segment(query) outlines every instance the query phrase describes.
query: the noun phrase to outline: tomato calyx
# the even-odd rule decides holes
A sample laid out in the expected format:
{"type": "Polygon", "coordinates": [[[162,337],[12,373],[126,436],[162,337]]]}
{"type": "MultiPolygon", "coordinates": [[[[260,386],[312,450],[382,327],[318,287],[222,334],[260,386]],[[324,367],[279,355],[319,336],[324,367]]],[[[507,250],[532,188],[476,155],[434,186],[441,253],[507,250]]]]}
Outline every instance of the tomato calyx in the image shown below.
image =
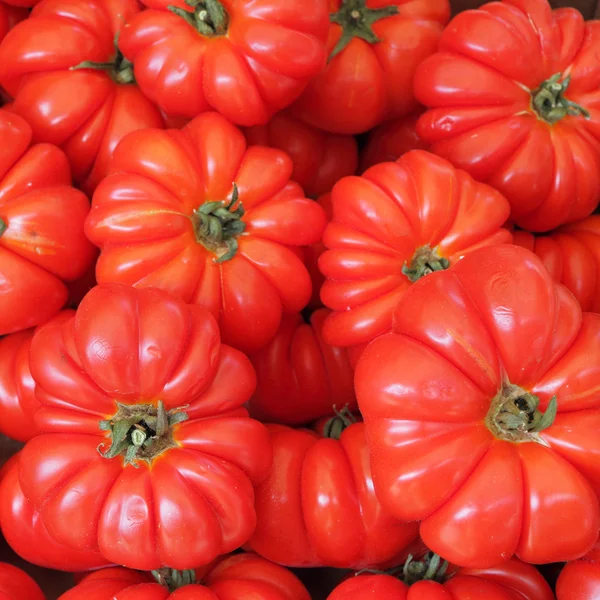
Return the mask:
{"type": "Polygon", "coordinates": [[[7,229],[8,227],[8,223],[7,225],[6,221],[1,218],[0,219],[0,237],[2,236],[7,229]]]}
{"type": "Polygon", "coordinates": [[[196,583],[195,570],[178,570],[165,567],[158,570],[152,570],[151,573],[159,585],[166,587],[171,593],[182,587],[196,583]]]}
{"type": "Polygon", "coordinates": [[[398,14],[399,11],[397,6],[390,6],[374,9],[366,7],[366,0],[344,0],[338,12],[330,14],[330,22],[338,24],[342,29],[342,34],[339,40],[329,56],[330,60],[343,51],[353,38],[357,37],[371,44],[377,43],[381,41],[373,31],[372,27],[374,23],[382,19],[398,14]]]}
{"type": "Polygon", "coordinates": [[[114,59],[110,62],[104,62],[84,61],[72,67],[68,70],[90,69],[99,70],[103,70],[107,72],[115,83],[125,85],[135,83],[135,79],[133,69],[133,63],[124,57],[118,46],[118,39],[119,35],[117,34],[114,41],[115,53],[114,59]]]}
{"type": "Polygon", "coordinates": [[[381,574],[385,574],[396,578],[400,580],[408,586],[415,584],[421,581],[431,581],[439,583],[443,583],[452,576],[447,574],[449,564],[447,560],[442,560],[440,556],[430,551],[423,555],[420,560],[416,560],[412,554],[409,554],[404,564],[385,571],[373,569],[364,569],[355,573],[356,576],[364,573],[381,574]]]}
{"type": "Polygon", "coordinates": [[[410,265],[404,264],[402,272],[413,284],[422,277],[433,272],[448,269],[450,264],[448,259],[441,257],[437,254],[437,249],[432,249],[428,244],[417,249],[411,260],[410,265]]]}
{"type": "Polygon", "coordinates": [[[348,404],[339,412],[334,404],[333,409],[335,416],[329,419],[325,424],[323,428],[323,437],[332,439],[339,440],[343,431],[358,421],[356,419],[349,409],[348,404]]]}
{"type": "Polygon", "coordinates": [[[590,119],[590,114],[586,109],[579,105],[568,100],[564,95],[570,83],[570,75],[561,81],[562,73],[556,73],[531,93],[532,97],[532,107],[540,119],[545,121],[550,124],[554,124],[568,115],[573,116],[582,116],[586,119],[590,119]]]}
{"type": "Polygon", "coordinates": [[[203,245],[207,250],[216,254],[215,262],[222,263],[235,257],[238,247],[237,237],[245,231],[246,225],[241,219],[245,212],[242,204],[239,200],[238,189],[234,182],[232,197],[228,203],[221,201],[207,202],[193,212],[192,221],[197,242],[203,245]]]}
{"type": "Polygon", "coordinates": [[[221,36],[227,33],[229,22],[229,17],[225,9],[219,0],[185,0],[185,3],[193,10],[190,11],[171,5],[167,7],[172,13],[184,19],[187,23],[193,27],[201,34],[208,37],[221,36]]]}
{"type": "Polygon", "coordinates": [[[557,401],[556,396],[552,397],[545,412],[541,412],[538,408],[540,402],[538,397],[513,384],[505,383],[492,401],[489,411],[485,419],[485,423],[489,430],[499,439],[515,443],[530,442],[535,442],[547,445],[545,441],[539,436],[540,432],[551,426],[555,419],[557,411],[557,401]]]}
{"type": "Polygon", "coordinates": [[[108,459],[123,456],[125,465],[131,465],[137,468],[139,460],[144,460],[150,464],[153,459],[169,449],[177,446],[172,435],[173,426],[188,419],[188,415],[179,408],[168,411],[165,410],[163,402],[159,401],[157,406],[150,404],[136,404],[132,405],[117,403],[117,413],[109,420],[103,420],[98,424],[101,430],[110,432],[111,444],[107,451],[103,450],[105,443],[100,444],[97,449],[101,456],[108,459]]]}

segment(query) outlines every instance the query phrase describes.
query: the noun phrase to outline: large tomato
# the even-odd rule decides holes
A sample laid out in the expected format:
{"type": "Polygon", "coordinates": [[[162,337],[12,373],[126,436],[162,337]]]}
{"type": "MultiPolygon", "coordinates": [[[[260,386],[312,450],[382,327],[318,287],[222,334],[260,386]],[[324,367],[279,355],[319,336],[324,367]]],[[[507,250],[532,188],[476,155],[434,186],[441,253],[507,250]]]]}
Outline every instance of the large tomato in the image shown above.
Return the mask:
{"type": "Polygon", "coordinates": [[[245,129],[245,135],[249,144],[267,146],[281,149],[289,155],[293,162],[294,168],[291,178],[298,183],[309,197],[315,198],[331,191],[334,184],[341,178],[355,173],[358,165],[358,144],[353,136],[331,134],[312,127],[285,113],[278,113],[266,124],[245,129]]]}
{"type": "Polygon", "coordinates": [[[127,59],[133,62],[135,77],[142,90],[168,114],[192,118],[203,112],[215,109],[235,124],[247,126],[267,123],[272,116],[295,100],[311,78],[317,74],[325,64],[325,43],[328,27],[327,0],[304,0],[300,2],[283,0],[141,0],[149,8],[130,19],[120,37],[119,46],[127,59]]]}
{"type": "Polygon", "coordinates": [[[483,570],[463,569],[450,568],[437,557],[426,555],[423,559],[415,561],[411,559],[402,567],[396,570],[394,575],[384,574],[358,574],[345,580],[329,595],[327,600],[371,600],[376,599],[413,600],[554,600],[554,596],[548,584],[535,568],[516,559],[511,560],[499,566],[483,570]]]}
{"type": "Polygon", "coordinates": [[[4,38],[8,31],[20,21],[24,19],[29,15],[29,11],[24,7],[14,5],[3,0],[0,0],[0,41],[4,38]]]}
{"type": "Polygon", "coordinates": [[[600,596],[600,539],[594,548],[583,559],[569,563],[562,570],[557,581],[556,588],[557,600],[597,600],[600,596]]]}
{"type": "Polygon", "coordinates": [[[315,202],[306,198],[298,185],[289,181],[293,163],[281,150],[247,145],[242,133],[217,113],[206,113],[193,120],[181,131],[144,130],[128,135],[115,151],[109,174],[94,194],[92,210],[86,225],[87,234],[102,250],[97,266],[97,282],[118,281],[139,287],[154,286],[167,290],[186,302],[203,305],[218,319],[224,341],[247,352],[265,345],[275,334],[283,313],[299,312],[308,302],[311,295],[310,277],[303,263],[291,248],[315,243],[321,238],[326,219],[323,209],[315,202]]]}
{"type": "Polygon", "coordinates": [[[25,497],[40,514],[49,533],[61,544],[77,550],[99,550],[108,561],[138,569],[155,569],[164,566],[187,570],[243,545],[255,527],[253,484],[264,478],[270,468],[271,456],[268,432],[241,407],[255,389],[255,375],[249,360],[237,350],[221,344],[217,322],[203,307],[186,305],[157,289],[141,290],[118,284],[96,286],[82,302],[73,318],[52,321],[37,331],[31,344],[30,365],[41,407],[35,413],[36,425],[42,433],[29,441],[20,454],[19,481],[25,497]]]}
{"type": "Polygon", "coordinates": [[[355,374],[356,395],[366,424],[375,486],[380,500],[398,519],[421,520],[420,535],[429,548],[459,566],[490,567],[516,554],[522,560],[537,564],[577,559],[594,545],[600,524],[600,514],[596,492],[600,492],[600,359],[600,315],[582,312],[575,298],[561,285],[554,283],[537,256],[518,246],[503,245],[474,251],[447,271],[424,278],[408,291],[395,309],[393,332],[372,342],[362,355],[355,374]]]}
{"type": "Polygon", "coordinates": [[[486,4],[476,10],[467,10],[455,16],[442,35],[438,52],[422,63],[415,76],[415,95],[429,110],[421,118],[417,127],[418,134],[438,154],[447,158],[476,178],[497,188],[511,203],[513,220],[523,228],[534,231],[547,231],[561,224],[587,217],[600,200],[600,21],[584,22],[581,14],[573,8],[561,8],[553,11],[546,0],[506,0],[486,4]]]}
{"type": "Polygon", "coordinates": [[[89,574],[73,588],[61,596],[60,600],[310,600],[310,596],[300,580],[288,570],[251,553],[242,553],[220,558],[205,567],[191,571],[175,573],[164,570],[154,573],[157,583],[149,575],[117,567],[105,569],[89,574]]]}
{"type": "Polygon", "coordinates": [[[139,10],[138,0],[42,0],[33,10],[30,17],[12,29],[0,45],[0,82],[14,99],[11,110],[26,118],[32,124],[35,141],[51,142],[61,147],[68,156],[75,181],[90,193],[105,174],[112,151],[125,134],[141,128],[162,126],[163,121],[159,111],[140,91],[134,83],[130,65],[115,47],[114,41],[124,22],[139,10]]]}
{"type": "Polygon", "coordinates": [[[256,490],[257,526],[247,546],[266,558],[288,566],[303,567],[330,566],[344,568],[372,567],[388,563],[399,556],[409,543],[417,537],[418,527],[416,523],[401,523],[382,507],[374,493],[363,423],[349,424],[342,412],[343,419],[349,426],[344,430],[341,417],[334,418],[326,429],[326,438],[308,430],[297,430],[278,425],[268,425],[273,447],[273,467],[270,475],[256,490]]]}
{"type": "Polygon", "coordinates": [[[0,598],[3,600],[45,600],[45,596],[40,588],[34,580],[22,570],[8,563],[0,563],[0,598]]]}
{"type": "Polygon", "coordinates": [[[362,177],[347,177],[338,182],[332,192],[333,217],[324,234],[324,244],[329,250],[320,257],[319,265],[326,279],[320,294],[324,304],[333,310],[324,325],[324,338],[328,343],[339,346],[352,346],[365,343],[391,329],[393,310],[399,300],[415,281],[428,273],[447,268],[475,248],[510,241],[512,235],[501,227],[509,216],[509,204],[499,193],[486,185],[475,182],[464,172],[455,170],[447,161],[421,150],[415,150],[404,155],[395,163],[382,163],[366,171],[362,177]]]}
{"type": "Polygon", "coordinates": [[[331,414],[333,405],[341,408],[348,405],[351,410],[357,410],[353,382],[353,372],[346,349],[331,346],[324,341],[322,335],[323,323],[330,311],[322,309],[313,312],[307,324],[300,314],[284,316],[278,331],[272,341],[250,357],[257,374],[257,389],[248,405],[252,416],[264,422],[274,422],[289,425],[302,425],[331,414]]]}
{"type": "Polygon", "coordinates": [[[407,115],[417,108],[417,103],[412,93],[412,83],[415,71],[420,62],[435,51],[444,26],[448,22],[450,11],[449,0],[328,0],[331,22],[327,44],[329,59],[327,66],[309,85],[292,107],[292,113],[314,126],[333,133],[354,134],[364,132],[387,120],[407,115]]]}
{"type": "Polygon", "coordinates": [[[71,177],[68,162],[62,151],[49,144],[33,144],[31,127],[20,117],[4,110],[0,110],[0,236],[0,336],[37,325],[47,320],[60,310],[67,300],[68,292],[65,282],[75,280],[86,272],[94,257],[94,249],[84,235],[83,224],[89,210],[88,200],[83,193],[71,187],[71,177]]]}

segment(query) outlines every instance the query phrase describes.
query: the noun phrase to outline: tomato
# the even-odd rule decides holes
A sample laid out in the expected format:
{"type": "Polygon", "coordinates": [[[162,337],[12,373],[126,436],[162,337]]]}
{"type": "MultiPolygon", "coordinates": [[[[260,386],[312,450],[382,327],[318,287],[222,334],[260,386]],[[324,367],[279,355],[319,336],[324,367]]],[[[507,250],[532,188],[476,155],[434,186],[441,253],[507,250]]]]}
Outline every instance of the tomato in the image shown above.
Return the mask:
{"type": "Polygon", "coordinates": [[[196,118],[181,131],[148,130],[136,132],[125,138],[115,152],[109,175],[97,189],[86,228],[87,236],[102,249],[96,272],[98,283],[116,281],[139,287],[154,286],[167,290],[186,302],[203,305],[218,319],[224,342],[247,352],[255,351],[274,337],[283,313],[299,312],[311,297],[311,279],[301,260],[291,249],[320,241],[326,219],[323,209],[315,202],[305,198],[298,185],[289,181],[293,166],[288,156],[279,150],[247,145],[242,133],[217,113],[207,113],[196,118]]]}
{"type": "Polygon", "coordinates": [[[513,559],[497,567],[481,570],[457,569],[450,570],[446,575],[441,568],[442,574],[423,578],[424,572],[432,562],[427,556],[425,560],[408,562],[408,567],[405,574],[400,568],[396,576],[385,574],[358,574],[345,580],[328,596],[328,600],[370,600],[374,598],[393,598],[399,600],[554,600],[554,596],[549,586],[539,572],[533,567],[518,560],[513,559]]]}
{"type": "Polygon", "coordinates": [[[26,8],[14,5],[3,0],[0,0],[0,41],[4,38],[8,31],[20,21],[24,19],[28,16],[29,12],[26,8]]]}
{"type": "Polygon", "coordinates": [[[22,570],[8,563],[0,563],[0,597],[3,600],[46,600],[42,591],[34,580],[22,570]]]}
{"type": "Polygon", "coordinates": [[[285,568],[270,562],[251,553],[243,553],[220,558],[211,564],[195,571],[180,573],[158,572],[155,577],[160,583],[151,583],[154,579],[145,574],[121,568],[112,568],[100,570],[88,575],[72,589],[61,596],[60,600],[310,600],[309,594],[298,578],[285,568]]]}
{"type": "Polygon", "coordinates": [[[284,112],[274,116],[267,125],[255,126],[245,130],[245,135],[249,144],[266,146],[280,149],[287,153],[293,161],[294,167],[291,178],[301,186],[309,197],[315,198],[331,191],[334,184],[342,177],[352,175],[356,172],[358,164],[358,144],[353,136],[330,134],[305,124],[284,112]]]}
{"type": "Polygon", "coordinates": [[[369,455],[362,422],[349,425],[340,435],[341,426],[335,418],[329,428],[329,437],[321,437],[310,430],[297,430],[278,425],[268,425],[273,447],[273,466],[270,476],[256,488],[257,526],[247,546],[266,558],[288,566],[303,567],[329,566],[343,568],[361,568],[384,564],[396,558],[417,535],[418,524],[399,522],[381,506],[374,493],[369,462],[369,455]]]}
{"type": "Polygon", "coordinates": [[[0,486],[0,526],[4,537],[13,550],[21,557],[31,563],[47,568],[66,571],[82,571],[108,565],[107,561],[97,552],[82,550],[72,550],[56,542],[49,534],[38,511],[34,509],[24,496],[19,483],[19,454],[15,454],[8,462],[3,469],[3,475],[0,486]]]}
{"type": "Polygon", "coordinates": [[[0,137],[2,144],[0,151],[0,274],[0,335],[16,332],[45,322],[60,310],[67,300],[68,292],[65,282],[72,281],[83,275],[93,260],[94,249],[83,233],[83,223],[89,211],[89,202],[83,193],[71,187],[71,179],[67,159],[61,150],[49,144],[31,144],[32,130],[21,117],[0,109],[0,137]]]}
{"type": "Polygon", "coordinates": [[[243,405],[255,389],[255,375],[250,362],[242,353],[220,343],[217,323],[204,308],[185,304],[157,289],[136,289],[121,284],[98,285],[87,295],[71,319],[50,322],[37,331],[31,344],[30,365],[40,405],[34,416],[40,434],[28,442],[22,451],[18,477],[25,497],[39,513],[50,535],[59,543],[75,550],[99,551],[108,561],[137,569],[155,569],[163,566],[184,569],[203,564],[245,543],[256,525],[253,485],[266,476],[271,460],[269,437],[264,426],[248,417],[243,405]]]}
{"type": "Polygon", "coordinates": [[[421,520],[420,534],[427,547],[459,566],[490,567],[515,554],[524,561],[539,564],[576,559],[590,550],[596,540],[600,517],[597,494],[600,490],[600,472],[598,432],[600,425],[600,314],[583,314],[576,300],[564,287],[554,283],[537,256],[518,246],[502,245],[473,251],[451,269],[423,278],[409,290],[395,308],[393,332],[372,342],[363,353],[355,373],[355,390],[367,429],[375,488],[380,500],[398,519],[421,520]]]}
{"type": "Polygon", "coordinates": [[[513,220],[522,228],[533,231],[547,231],[564,223],[584,218],[592,212],[600,199],[600,21],[584,22],[582,15],[572,7],[552,10],[546,0],[508,0],[486,4],[478,9],[465,11],[455,16],[442,35],[438,52],[424,61],[416,71],[414,86],[416,98],[430,109],[418,120],[417,133],[434,151],[479,180],[487,182],[504,194],[511,204],[513,220]]]}
{"type": "Polygon", "coordinates": [[[137,129],[162,126],[163,120],[157,107],[143,95],[133,81],[131,67],[115,47],[114,40],[124,22],[139,10],[138,0],[42,0],[33,10],[30,17],[11,30],[0,46],[0,82],[14,99],[11,110],[26,118],[32,126],[35,141],[49,142],[61,147],[69,158],[75,181],[89,194],[105,175],[112,151],[124,135],[137,129]]]}
{"type": "Polygon", "coordinates": [[[118,43],[126,58],[133,62],[135,77],[143,92],[168,114],[192,118],[214,109],[236,124],[248,126],[267,123],[273,115],[293,102],[326,62],[325,43],[328,27],[327,0],[304,0],[298,3],[282,0],[188,0],[142,0],[148,9],[131,18],[123,30],[118,43]]]}
{"type": "Polygon", "coordinates": [[[419,138],[416,132],[416,125],[419,115],[415,114],[407,117],[400,118],[393,121],[384,123],[370,132],[360,154],[360,163],[359,172],[362,173],[372,166],[382,162],[393,162],[409,151],[415,149],[427,150],[428,146],[419,138]]]}
{"type": "Polygon", "coordinates": [[[249,409],[252,416],[264,422],[275,422],[290,425],[301,425],[330,414],[334,405],[341,408],[348,404],[351,410],[357,410],[353,384],[353,372],[345,349],[333,347],[324,342],[322,335],[323,323],[330,311],[321,309],[312,313],[308,324],[300,314],[284,316],[278,331],[269,344],[250,357],[257,374],[257,389],[249,404],[249,409]]]}
{"type": "Polygon", "coordinates": [[[417,65],[435,51],[444,26],[448,22],[450,11],[448,0],[415,0],[409,3],[402,0],[328,0],[331,23],[327,42],[328,64],[318,76],[314,78],[300,97],[292,106],[292,113],[306,122],[323,130],[341,134],[355,134],[364,132],[387,120],[409,115],[418,105],[412,93],[412,82],[417,65]]]}
{"type": "Polygon", "coordinates": [[[580,560],[569,563],[562,570],[557,581],[556,589],[557,600],[595,600],[600,597],[600,539],[590,553],[580,560]]]}
{"type": "Polygon", "coordinates": [[[456,170],[446,161],[420,149],[406,154],[394,163],[384,163],[367,170],[362,177],[347,177],[337,183],[332,192],[333,219],[326,229],[323,240],[328,250],[319,258],[319,266],[326,279],[321,291],[321,300],[333,311],[324,324],[323,335],[327,343],[341,347],[363,345],[391,329],[393,308],[413,283],[422,276],[453,264],[475,248],[510,241],[512,235],[501,227],[509,216],[509,205],[501,195],[490,187],[475,182],[464,172],[456,170]]]}

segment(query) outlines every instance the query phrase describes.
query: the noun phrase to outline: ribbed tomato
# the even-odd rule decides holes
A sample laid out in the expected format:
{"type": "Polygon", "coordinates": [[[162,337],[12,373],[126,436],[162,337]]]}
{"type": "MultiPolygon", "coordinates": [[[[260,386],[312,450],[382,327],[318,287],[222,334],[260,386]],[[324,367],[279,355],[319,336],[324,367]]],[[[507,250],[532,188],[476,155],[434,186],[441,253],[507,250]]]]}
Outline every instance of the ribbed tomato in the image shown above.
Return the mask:
{"type": "Polygon", "coordinates": [[[584,557],[580,560],[568,563],[563,569],[560,574],[556,584],[556,592],[557,600],[597,600],[600,596],[600,539],[595,547],[584,557]]]}
{"type": "MultiPolygon", "coordinates": [[[[4,0],[0,0],[0,42],[2,40],[11,28],[15,26],[18,22],[26,18],[30,14],[26,7],[4,0]]],[[[34,4],[35,0],[30,3],[34,4]]]]}
{"type": "Polygon", "coordinates": [[[8,563],[0,563],[0,597],[3,600],[45,600],[45,596],[40,588],[34,580],[22,570],[8,563]]]}

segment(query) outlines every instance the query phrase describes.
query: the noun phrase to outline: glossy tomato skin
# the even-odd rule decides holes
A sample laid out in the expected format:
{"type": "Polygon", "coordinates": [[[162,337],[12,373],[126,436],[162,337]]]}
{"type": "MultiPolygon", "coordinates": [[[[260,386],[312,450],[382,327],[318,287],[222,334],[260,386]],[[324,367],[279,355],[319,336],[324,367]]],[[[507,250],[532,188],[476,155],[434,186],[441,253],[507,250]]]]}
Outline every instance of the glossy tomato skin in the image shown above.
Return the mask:
{"type": "Polygon", "coordinates": [[[0,336],[16,332],[45,322],[60,310],[67,300],[68,292],[65,282],[74,281],[83,274],[93,261],[94,249],[84,235],[83,224],[89,210],[89,203],[84,194],[72,187],[68,162],[63,152],[51,144],[33,144],[31,127],[21,117],[0,109],[0,137],[2,144],[0,151],[0,270],[2,276],[0,283],[0,336]]]}
{"type": "Polygon", "coordinates": [[[396,558],[417,536],[418,524],[400,523],[381,506],[374,493],[363,423],[356,423],[343,430],[339,440],[323,438],[309,430],[296,430],[278,425],[268,425],[272,440],[274,460],[271,474],[256,490],[257,527],[247,546],[266,558],[288,566],[303,567],[331,566],[342,568],[364,568],[386,564],[396,558]]]}
{"type": "Polygon", "coordinates": [[[472,567],[489,567],[515,554],[523,560],[539,564],[579,558],[593,547],[600,517],[596,493],[600,490],[597,429],[600,418],[600,368],[597,358],[600,347],[600,316],[591,313],[583,314],[575,298],[563,287],[553,282],[537,257],[521,247],[502,245],[473,252],[447,271],[423,278],[407,292],[395,310],[393,332],[372,342],[363,353],[355,373],[357,399],[366,424],[376,490],[382,503],[399,519],[423,519],[419,531],[426,545],[455,564],[472,567]],[[488,427],[492,401],[510,383],[538,397],[540,410],[545,411],[551,398],[556,395],[558,414],[551,426],[517,444],[488,427]],[[411,503],[402,502],[408,493],[411,503]]]}
{"type": "Polygon", "coordinates": [[[321,290],[321,299],[333,312],[324,325],[324,338],[328,343],[342,347],[363,345],[391,329],[393,308],[412,284],[408,277],[402,273],[403,265],[410,265],[417,249],[428,246],[452,265],[476,248],[511,241],[511,233],[501,228],[509,214],[509,204],[498,192],[487,186],[476,182],[464,172],[456,170],[448,162],[425,151],[416,150],[406,154],[394,163],[382,163],[371,168],[360,177],[347,177],[337,183],[332,192],[333,217],[326,229],[323,240],[328,250],[319,258],[319,266],[326,279],[321,290]]]}
{"type": "Polygon", "coordinates": [[[0,42],[14,25],[28,16],[29,12],[26,8],[17,5],[13,5],[3,1],[0,1],[0,42]]]}
{"type": "Polygon", "coordinates": [[[31,344],[30,365],[41,407],[35,413],[36,426],[42,433],[26,443],[19,466],[19,479],[24,495],[41,516],[50,534],[60,543],[76,550],[100,551],[107,560],[142,570],[165,566],[183,570],[210,561],[220,554],[238,547],[248,539],[255,525],[253,485],[267,475],[272,457],[266,428],[248,417],[241,405],[249,399],[257,383],[250,361],[238,351],[221,344],[217,323],[204,308],[186,305],[156,288],[139,290],[120,284],[98,285],[86,297],[72,318],[62,322],[52,321],[37,331],[31,344]],[[100,429],[100,421],[117,418],[117,404],[155,406],[160,399],[168,411],[182,407],[189,419],[168,428],[171,433],[159,454],[127,465],[121,454],[109,459],[98,452],[109,450],[108,432],[100,429]]]}
{"type": "MultiPolygon", "coordinates": [[[[385,121],[410,114],[418,105],[412,93],[412,82],[417,65],[435,51],[442,31],[449,19],[450,9],[448,0],[419,0],[407,3],[396,0],[366,0],[366,7],[372,9],[394,6],[398,8],[398,14],[381,19],[374,24],[372,30],[380,41],[373,44],[355,36],[346,47],[329,61],[324,70],[314,78],[292,108],[292,113],[306,122],[325,131],[341,134],[356,134],[365,132],[385,121]]],[[[330,56],[342,34],[342,28],[337,23],[331,23],[327,43],[327,52],[330,56]]],[[[343,4],[342,0],[329,0],[330,14],[337,13],[343,4]]]]}
{"type": "Polygon", "coordinates": [[[22,570],[8,563],[0,563],[0,596],[4,600],[45,600],[45,596],[40,588],[34,580],[22,570]]]}
{"type": "Polygon", "coordinates": [[[190,7],[182,0],[142,0],[148,9],[130,19],[120,36],[119,45],[125,56],[133,62],[136,80],[145,94],[159,105],[166,114],[192,118],[203,112],[215,110],[237,125],[249,126],[267,123],[272,116],[295,100],[309,81],[325,64],[325,43],[328,27],[327,0],[306,0],[301,3],[272,0],[264,2],[221,0],[220,4],[227,14],[223,35],[205,36],[184,19],[168,10],[169,5],[190,12],[190,7]]]}
{"type": "Polygon", "coordinates": [[[104,63],[113,61],[115,56],[114,40],[126,20],[140,10],[137,0],[42,0],[33,10],[30,17],[13,29],[0,46],[0,82],[14,99],[11,110],[27,119],[33,128],[34,140],[52,143],[62,148],[70,161],[74,180],[90,194],[105,174],[112,151],[123,136],[137,129],[163,126],[163,119],[157,107],[143,95],[135,84],[118,84],[104,70],[84,69],[70,69],[86,61],[104,63]]]}
{"type": "Polygon", "coordinates": [[[353,372],[346,349],[330,346],[323,340],[322,331],[324,321],[330,312],[326,308],[313,312],[307,324],[301,314],[284,316],[276,335],[269,344],[250,357],[257,374],[257,389],[249,403],[249,409],[252,416],[264,422],[272,422],[289,425],[302,425],[331,414],[333,405],[340,409],[347,405],[352,412],[357,410],[353,384],[353,372]]]}
{"type": "Polygon", "coordinates": [[[478,9],[465,11],[455,16],[442,35],[438,52],[424,61],[416,71],[414,86],[416,98],[429,109],[420,119],[417,129],[419,136],[431,145],[432,151],[447,158],[479,180],[487,182],[504,194],[511,204],[513,220],[524,229],[532,231],[547,231],[565,223],[584,218],[594,210],[600,198],[600,138],[598,131],[600,96],[598,85],[600,74],[600,23],[593,21],[585,23],[580,13],[571,7],[552,10],[546,0],[519,0],[486,4],[478,9]],[[570,82],[563,97],[589,111],[589,120],[582,115],[568,115],[552,123],[538,115],[532,105],[532,92],[555,74],[568,74],[570,82]]]}
{"type": "Polygon", "coordinates": [[[569,563],[564,567],[560,574],[556,584],[556,590],[557,600],[594,600],[600,596],[600,540],[589,554],[580,560],[569,563]]]}
{"type": "Polygon", "coordinates": [[[256,351],[274,336],[284,313],[298,313],[308,302],[312,293],[309,272],[292,249],[315,243],[321,238],[326,219],[323,209],[315,202],[306,198],[297,184],[289,181],[292,170],[291,159],[279,150],[247,145],[242,133],[217,113],[206,113],[193,120],[181,131],[144,130],[130,134],[116,149],[109,175],[96,191],[86,229],[87,236],[102,249],[96,272],[98,283],[116,281],[139,287],[154,286],[169,291],[185,302],[203,305],[218,319],[224,341],[246,352],[256,351]],[[230,200],[233,193],[232,183],[236,184],[244,214],[241,219],[246,229],[237,238],[237,249],[232,258],[217,263],[219,255],[198,241],[196,228],[197,210],[209,202],[230,200]]]}

